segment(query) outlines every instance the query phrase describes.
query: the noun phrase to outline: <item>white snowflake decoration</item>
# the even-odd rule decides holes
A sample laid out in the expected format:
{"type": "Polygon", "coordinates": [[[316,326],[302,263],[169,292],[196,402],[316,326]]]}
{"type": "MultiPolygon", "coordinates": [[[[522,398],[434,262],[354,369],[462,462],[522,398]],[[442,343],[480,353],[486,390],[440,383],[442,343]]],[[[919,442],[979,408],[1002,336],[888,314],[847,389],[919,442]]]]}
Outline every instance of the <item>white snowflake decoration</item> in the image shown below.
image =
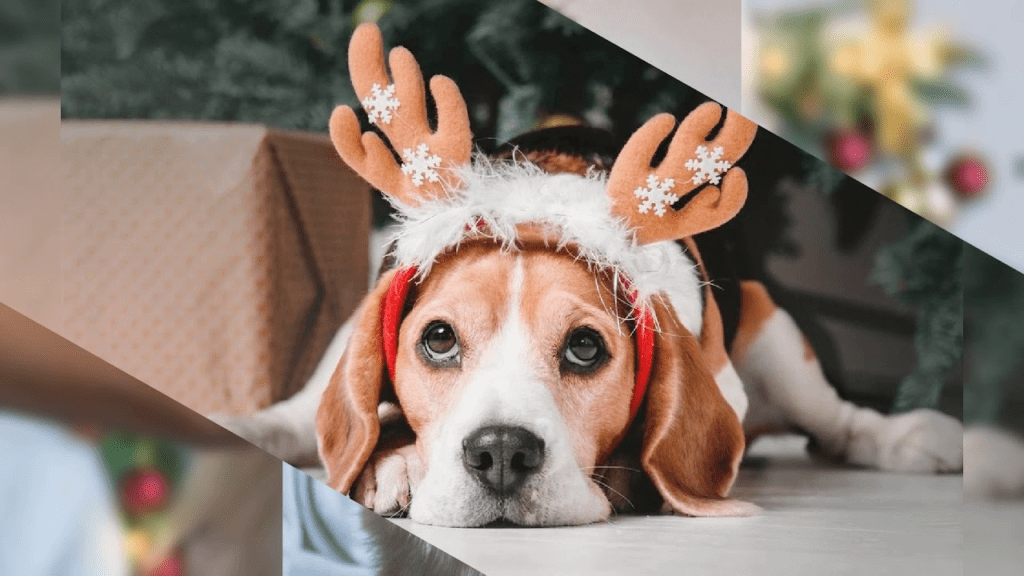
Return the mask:
{"type": "Polygon", "coordinates": [[[377,124],[378,121],[388,125],[391,121],[392,117],[392,112],[396,111],[400,105],[400,101],[394,97],[395,88],[395,84],[389,84],[383,91],[378,83],[374,83],[371,88],[371,94],[363,99],[361,103],[366,111],[371,124],[377,124]]]}
{"type": "Polygon", "coordinates": [[[435,169],[440,165],[441,160],[440,156],[429,154],[428,144],[422,143],[416,148],[415,152],[409,148],[405,148],[402,153],[402,156],[405,161],[401,167],[402,172],[408,175],[412,175],[412,180],[415,186],[422,186],[424,178],[431,182],[439,182],[439,176],[435,169]]]}
{"type": "Polygon", "coordinates": [[[670,206],[680,199],[677,195],[669,193],[675,183],[673,178],[667,178],[661,181],[656,175],[652,174],[647,177],[647,187],[639,187],[633,192],[637,197],[643,199],[638,208],[639,213],[646,215],[652,208],[656,216],[660,217],[664,215],[666,211],[666,206],[670,206]]]}
{"type": "Polygon", "coordinates": [[[713,185],[718,185],[721,179],[721,175],[731,167],[730,162],[723,160],[719,160],[724,151],[720,145],[709,152],[706,146],[698,146],[695,153],[697,158],[688,160],[685,165],[688,170],[697,172],[692,178],[693,184],[698,185],[706,181],[713,185]]]}

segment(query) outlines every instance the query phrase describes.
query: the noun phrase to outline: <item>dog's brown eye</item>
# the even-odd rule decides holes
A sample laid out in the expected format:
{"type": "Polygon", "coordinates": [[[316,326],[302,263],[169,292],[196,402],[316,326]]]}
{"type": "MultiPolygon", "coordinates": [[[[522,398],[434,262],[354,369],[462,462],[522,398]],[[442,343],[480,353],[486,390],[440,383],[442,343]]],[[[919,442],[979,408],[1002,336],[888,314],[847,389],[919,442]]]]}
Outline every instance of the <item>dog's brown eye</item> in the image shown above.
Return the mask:
{"type": "Polygon", "coordinates": [[[456,334],[452,326],[443,322],[433,322],[425,330],[422,337],[423,349],[428,359],[439,363],[456,359],[460,349],[456,334]]]}
{"type": "Polygon", "coordinates": [[[598,333],[588,328],[580,328],[575,330],[568,336],[563,355],[564,360],[563,365],[572,371],[580,372],[593,368],[604,359],[606,353],[603,341],[598,333]]]}

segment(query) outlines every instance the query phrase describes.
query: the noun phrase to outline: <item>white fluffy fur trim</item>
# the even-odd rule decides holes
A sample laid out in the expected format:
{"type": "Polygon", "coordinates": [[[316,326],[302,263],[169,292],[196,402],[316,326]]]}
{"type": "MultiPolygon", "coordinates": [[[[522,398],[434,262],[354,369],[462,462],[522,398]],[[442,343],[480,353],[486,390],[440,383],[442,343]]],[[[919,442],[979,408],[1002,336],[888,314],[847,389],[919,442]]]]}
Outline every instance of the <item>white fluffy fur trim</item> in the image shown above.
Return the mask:
{"type": "Polygon", "coordinates": [[[394,254],[400,266],[418,266],[420,279],[428,273],[433,263],[442,253],[458,247],[467,236],[467,228],[475,230],[478,220],[486,225],[486,234],[507,249],[514,248],[518,224],[539,223],[563,245],[576,244],[581,259],[600,269],[610,268],[622,272],[631,282],[643,303],[660,293],[668,296],[684,326],[694,334],[699,334],[702,317],[699,273],[695,264],[675,242],[661,242],[645,245],[637,245],[626,222],[612,215],[610,202],[605,190],[606,178],[599,172],[583,177],[572,174],[550,175],[531,163],[494,161],[479,155],[470,166],[457,172],[464,185],[445,197],[412,206],[397,205],[399,223],[394,254]]]}

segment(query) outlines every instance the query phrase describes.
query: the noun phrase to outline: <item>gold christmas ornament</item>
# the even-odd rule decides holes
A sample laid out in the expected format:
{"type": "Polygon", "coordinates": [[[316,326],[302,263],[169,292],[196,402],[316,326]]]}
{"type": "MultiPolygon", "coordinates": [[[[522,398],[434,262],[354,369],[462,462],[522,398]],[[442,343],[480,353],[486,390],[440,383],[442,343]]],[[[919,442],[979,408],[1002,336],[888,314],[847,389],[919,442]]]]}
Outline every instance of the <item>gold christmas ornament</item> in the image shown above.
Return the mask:
{"type": "Polygon", "coordinates": [[[127,554],[132,561],[138,563],[148,556],[151,550],[151,541],[150,537],[144,530],[136,529],[126,533],[124,539],[124,543],[127,554]]]}
{"type": "Polygon", "coordinates": [[[918,147],[916,135],[928,120],[925,108],[915,94],[913,86],[916,80],[935,78],[946,72],[950,43],[940,34],[914,35],[909,29],[913,8],[911,0],[868,0],[871,27],[863,38],[840,41],[828,63],[833,73],[853,81],[868,91],[874,110],[877,144],[882,152],[900,156],[914,156],[918,147]]]}
{"type": "Polygon", "coordinates": [[[763,74],[768,81],[777,81],[786,76],[790,70],[790,65],[787,53],[779,46],[766,47],[761,56],[760,68],[763,74]]]}
{"type": "Polygon", "coordinates": [[[849,78],[856,78],[860,70],[860,63],[862,58],[860,47],[855,43],[848,41],[842,41],[838,46],[830,61],[831,68],[839,75],[849,78]]]}

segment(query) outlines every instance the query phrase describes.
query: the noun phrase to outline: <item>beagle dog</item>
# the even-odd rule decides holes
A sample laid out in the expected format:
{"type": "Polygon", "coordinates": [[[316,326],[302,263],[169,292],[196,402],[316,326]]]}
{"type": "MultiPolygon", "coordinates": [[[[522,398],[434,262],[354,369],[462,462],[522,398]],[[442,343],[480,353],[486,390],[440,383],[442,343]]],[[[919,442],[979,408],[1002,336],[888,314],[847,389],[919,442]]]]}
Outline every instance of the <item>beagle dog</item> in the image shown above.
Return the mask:
{"type": "Polygon", "coordinates": [[[437,129],[427,122],[424,82],[413,56],[400,47],[390,53],[391,78],[386,71],[381,35],[374,25],[361,25],[350,42],[350,74],[371,120],[400,153],[401,165],[374,132],[362,134],[354,111],[341,105],[330,118],[331,136],[342,158],[388,197],[398,212],[398,228],[377,283],[336,338],[304,392],[261,413],[224,424],[278,456],[292,461],[317,449],[330,486],[381,514],[405,513],[419,523],[469,527],[501,522],[532,526],[579,525],[606,519],[613,511],[668,512],[691,516],[743,516],[759,513],[758,506],[728,497],[747,443],[760,434],[798,430],[812,437],[824,452],[845,461],[886,470],[931,473],[962,468],[962,426],[957,420],[927,409],[889,417],[842,400],[826,380],[811,345],[758,281],[720,276],[701,255],[716,253],[712,231],[735,216],[747,196],[744,171],[734,166],[756,135],[755,124],[711,102],[698,107],[678,125],[668,113],[651,118],[616,155],[589,147],[583,132],[545,131],[522,137],[491,158],[474,155],[465,104],[453,82],[436,76],[429,83],[437,108],[437,129]]]}

